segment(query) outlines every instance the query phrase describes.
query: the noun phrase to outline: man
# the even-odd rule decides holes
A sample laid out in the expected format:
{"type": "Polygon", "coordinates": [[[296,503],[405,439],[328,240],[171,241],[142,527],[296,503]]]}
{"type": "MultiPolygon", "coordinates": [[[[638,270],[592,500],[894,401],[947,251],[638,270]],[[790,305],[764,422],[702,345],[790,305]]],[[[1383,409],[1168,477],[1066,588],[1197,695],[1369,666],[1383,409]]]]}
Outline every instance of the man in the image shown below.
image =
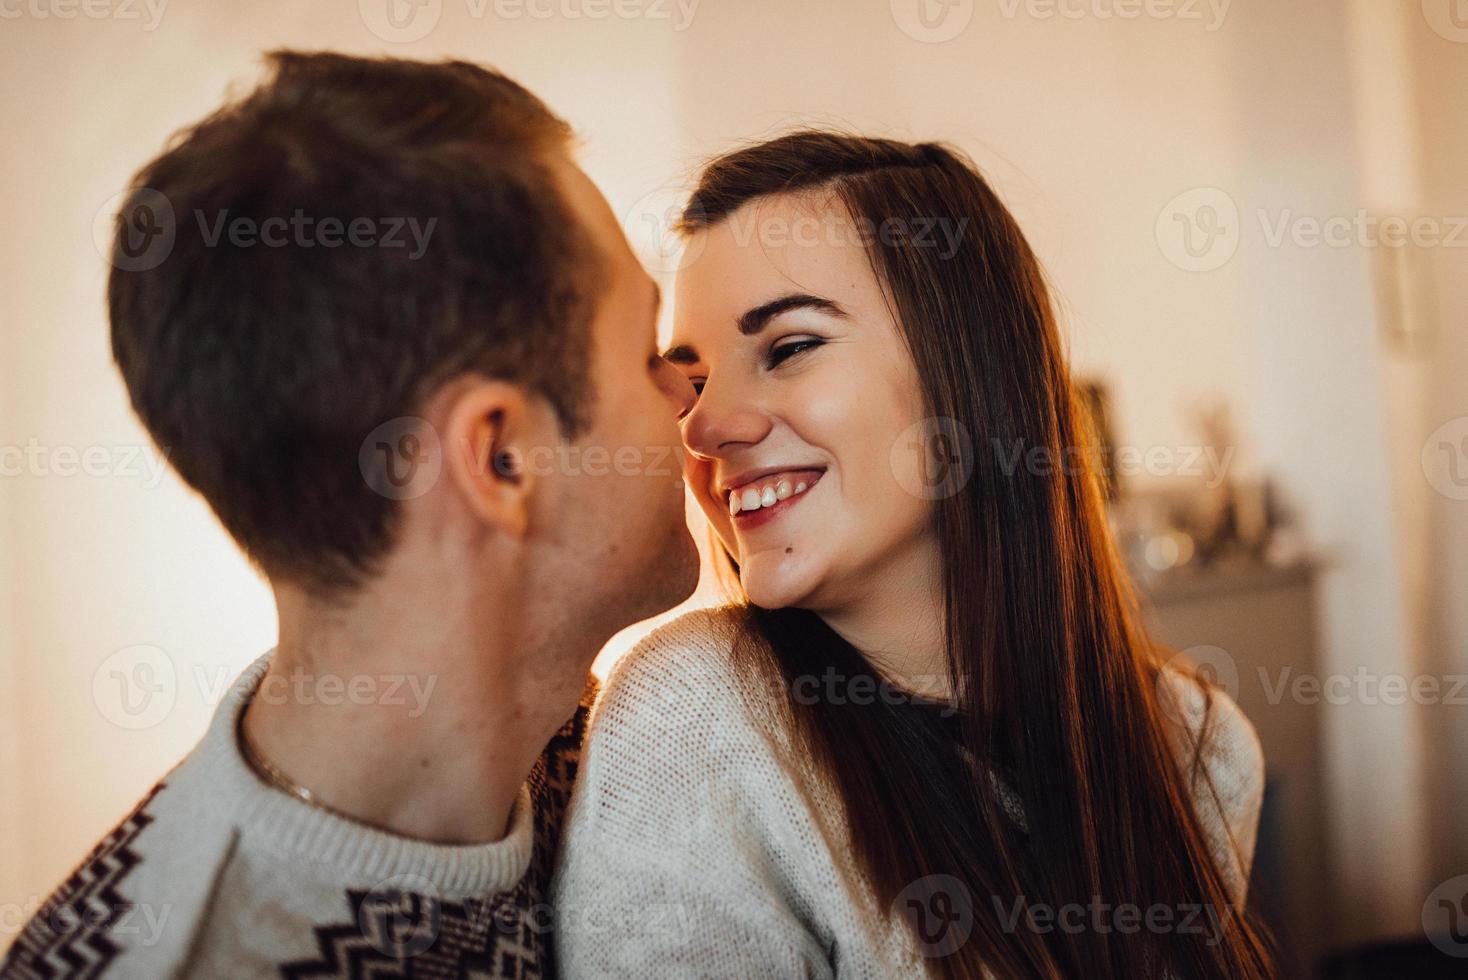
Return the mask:
{"type": "Polygon", "coordinates": [[[569,129],[531,94],[502,76],[474,66],[277,52],[266,84],[196,125],[142,171],[120,216],[109,298],[114,354],[141,421],[274,587],[280,643],[237,680],[200,744],[102,843],[27,926],[0,970],[2,976],[551,976],[546,883],[579,747],[580,700],[595,653],[615,631],[686,599],[697,581],[697,554],[683,522],[676,421],[694,398],[689,384],[655,352],[656,287],[638,265],[603,197],[569,158],[569,129]]]}

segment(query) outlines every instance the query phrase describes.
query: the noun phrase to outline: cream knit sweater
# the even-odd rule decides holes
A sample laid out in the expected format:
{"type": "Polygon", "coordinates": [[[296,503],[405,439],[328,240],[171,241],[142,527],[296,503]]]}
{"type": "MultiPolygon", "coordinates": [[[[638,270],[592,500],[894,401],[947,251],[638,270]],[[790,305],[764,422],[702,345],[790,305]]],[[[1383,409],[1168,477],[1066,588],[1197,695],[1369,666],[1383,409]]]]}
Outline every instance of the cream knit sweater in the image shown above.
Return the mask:
{"type": "MultiPolygon", "coordinates": [[[[734,628],[729,612],[703,609],[658,629],[615,667],[596,706],[571,804],[559,868],[553,882],[557,960],[566,978],[825,978],[919,976],[923,971],[910,933],[884,913],[856,881],[838,805],[825,793],[809,790],[788,763],[788,740],[745,692],[729,656],[734,628]]],[[[1252,856],[1263,787],[1263,760],[1254,729],[1232,701],[1219,693],[1213,701],[1203,759],[1223,804],[1220,810],[1204,792],[1198,804],[1237,901],[1241,903],[1252,856]]],[[[1184,715],[1195,732],[1204,719],[1204,697],[1191,682],[1170,674],[1184,715]]],[[[1196,927],[1212,928],[1201,915],[1196,927]]]]}

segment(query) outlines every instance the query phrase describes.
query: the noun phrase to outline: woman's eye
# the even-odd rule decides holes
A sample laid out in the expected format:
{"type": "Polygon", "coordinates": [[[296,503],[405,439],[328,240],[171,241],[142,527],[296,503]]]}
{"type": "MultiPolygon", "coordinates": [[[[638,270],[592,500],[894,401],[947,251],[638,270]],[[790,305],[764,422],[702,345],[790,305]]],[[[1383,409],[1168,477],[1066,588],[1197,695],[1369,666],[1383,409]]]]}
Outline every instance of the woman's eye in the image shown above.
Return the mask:
{"type": "Polygon", "coordinates": [[[821,345],[822,341],[815,339],[804,339],[785,343],[772,347],[768,355],[769,367],[773,368],[791,357],[810,349],[821,345]]]}
{"type": "Polygon", "coordinates": [[[690,379],[690,382],[694,390],[696,395],[701,394],[706,382],[706,379],[700,378],[690,379]]]}

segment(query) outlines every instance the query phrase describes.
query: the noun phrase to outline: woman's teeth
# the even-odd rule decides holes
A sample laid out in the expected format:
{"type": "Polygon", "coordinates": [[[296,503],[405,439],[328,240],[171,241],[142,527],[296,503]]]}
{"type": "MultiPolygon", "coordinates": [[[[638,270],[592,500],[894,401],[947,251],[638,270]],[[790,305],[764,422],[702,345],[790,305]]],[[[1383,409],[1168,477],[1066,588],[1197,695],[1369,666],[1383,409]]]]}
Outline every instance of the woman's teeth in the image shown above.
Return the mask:
{"type": "Polygon", "coordinates": [[[732,516],[744,511],[752,511],[764,507],[769,507],[794,495],[805,492],[808,486],[805,481],[797,481],[793,486],[789,480],[783,479],[759,488],[753,486],[729,493],[729,512],[732,516]]]}

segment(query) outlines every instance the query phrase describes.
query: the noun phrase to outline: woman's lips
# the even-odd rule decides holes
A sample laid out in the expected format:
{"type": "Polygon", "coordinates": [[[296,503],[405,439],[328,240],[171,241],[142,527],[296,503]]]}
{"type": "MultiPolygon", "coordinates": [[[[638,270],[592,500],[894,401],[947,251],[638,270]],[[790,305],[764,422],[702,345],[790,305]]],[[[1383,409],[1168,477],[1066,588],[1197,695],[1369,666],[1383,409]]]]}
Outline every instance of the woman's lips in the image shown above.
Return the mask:
{"type": "Polygon", "coordinates": [[[727,502],[734,527],[741,530],[750,530],[771,522],[800,502],[820,479],[824,471],[819,469],[801,469],[773,473],[730,491],[727,502]]]}

